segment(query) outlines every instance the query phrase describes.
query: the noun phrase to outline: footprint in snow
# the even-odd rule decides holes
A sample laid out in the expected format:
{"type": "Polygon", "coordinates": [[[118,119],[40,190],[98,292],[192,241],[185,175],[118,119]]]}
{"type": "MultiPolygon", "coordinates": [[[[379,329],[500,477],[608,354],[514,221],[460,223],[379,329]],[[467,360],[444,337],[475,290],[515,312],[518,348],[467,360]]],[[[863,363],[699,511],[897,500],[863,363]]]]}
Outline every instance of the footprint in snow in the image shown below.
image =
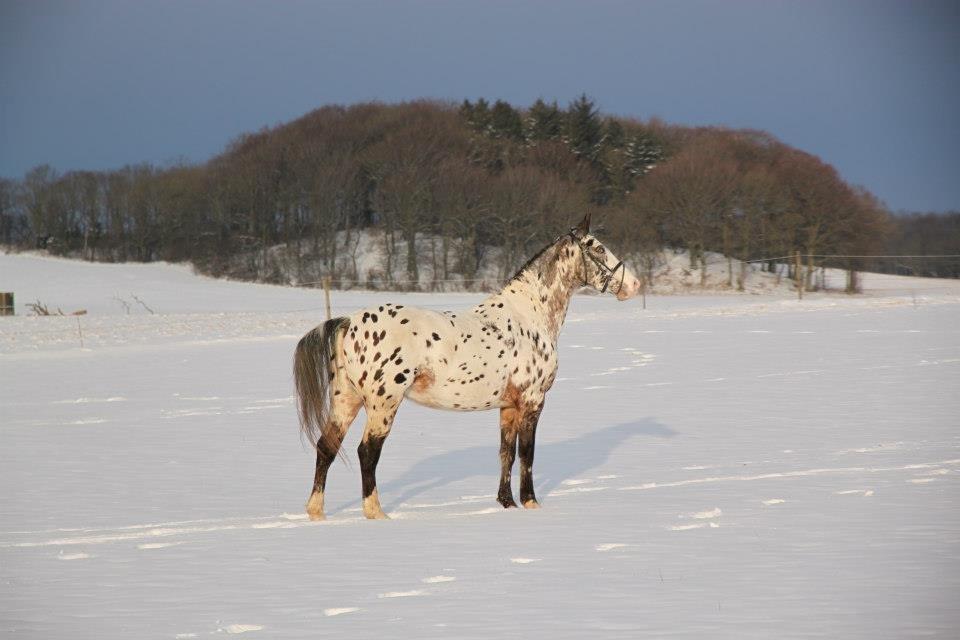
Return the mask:
{"type": "Polygon", "coordinates": [[[456,578],[451,576],[437,575],[439,576],[435,576],[424,578],[421,581],[428,584],[441,583],[451,582],[456,580],[456,578]]]}
{"type": "Polygon", "coordinates": [[[217,630],[221,630],[230,635],[263,630],[265,628],[261,625],[249,624],[232,624],[217,630]]]}
{"type": "Polygon", "coordinates": [[[762,504],[766,506],[771,506],[784,503],[785,501],[784,499],[774,498],[775,499],[770,499],[762,501],[762,504]]]}
{"type": "Polygon", "coordinates": [[[161,549],[181,545],[186,543],[186,541],[179,541],[177,542],[151,543],[146,543],[137,545],[138,550],[144,550],[161,549]]]}
{"type": "Polygon", "coordinates": [[[708,527],[713,528],[719,528],[719,524],[715,522],[703,522],[699,523],[685,525],[675,525],[667,528],[670,530],[675,531],[683,531],[704,528],[708,527]]]}
{"type": "Polygon", "coordinates": [[[698,512],[691,513],[686,516],[695,519],[710,519],[720,517],[722,514],[722,510],[719,508],[714,508],[714,509],[698,512]]]}
{"type": "Polygon", "coordinates": [[[511,558],[510,561],[515,564],[528,564],[541,561],[541,559],[527,558],[520,557],[516,558],[511,558]]]}
{"type": "Polygon", "coordinates": [[[355,612],[362,610],[357,607],[343,607],[341,608],[328,608],[323,610],[323,614],[328,617],[332,617],[355,612]]]}
{"type": "Polygon", "coordinates": [[[623,543],[605,543],[594,546],[597,552],[605,552],[610,551],[614,549],[627,547],[627,545],[623,543]]]}
{"type": "Polygon", "coordinates": [[[710,528],[719,528],[719,523],[712,521],[722,515],[722,511],[719,507],[714,509],[686,514],[682,514],[677,517],[682,518],[688,518],[705,521],[709,519],[709,522],[701,522],[692,524],[680,525],[676,525],[668,527],[669,530],[678,531],[683,531],[709,527],[710,528]]]}
{"type": "Polygon", "coordinates": [[[415,597],[427,595],[427,592],[420,590],[410,590],[408,591],[399,591],[383,593],[378,595],[378,598],[383,599],[390,598],[415,597]]]}

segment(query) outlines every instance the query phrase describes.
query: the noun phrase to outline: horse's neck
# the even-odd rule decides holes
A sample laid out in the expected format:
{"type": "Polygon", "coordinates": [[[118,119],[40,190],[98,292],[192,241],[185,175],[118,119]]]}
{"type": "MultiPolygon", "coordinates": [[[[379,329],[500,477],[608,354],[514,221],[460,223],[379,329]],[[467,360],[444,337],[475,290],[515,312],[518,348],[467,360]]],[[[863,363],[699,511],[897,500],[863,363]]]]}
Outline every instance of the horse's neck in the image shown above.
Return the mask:
{"type": "Polygon", "coordinates": [[[545,329],[552,343],[556,344],[557,338],[564,322],[572,294],[582,280],[576,260],[576,251],[567,251],[567,246],[562,242],[549,248],[520,274],[508,283],[498,295],[511,300],[514,307],[524,311],[545,329]]]}

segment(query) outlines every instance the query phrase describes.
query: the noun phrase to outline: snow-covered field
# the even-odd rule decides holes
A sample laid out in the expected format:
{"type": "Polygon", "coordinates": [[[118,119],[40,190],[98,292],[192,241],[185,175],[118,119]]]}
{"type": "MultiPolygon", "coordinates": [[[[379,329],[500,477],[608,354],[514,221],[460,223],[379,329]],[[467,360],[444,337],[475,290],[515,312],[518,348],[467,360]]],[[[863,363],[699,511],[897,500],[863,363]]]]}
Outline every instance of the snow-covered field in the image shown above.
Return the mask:
{"type": "MultiPolygon", "coordinates": [[[[195,638],[240,633],[249,638],[585,638],[865,638],[956,637],[960,621],[960,286],[954,282],[866,276],[864,296],[811,295],[649,297],[646,304],[578,295],[560,339],[560,376],[548,399],[539,430],[535,475],[542,511],[503,510],[495,503],[499,438],[496,413],[451,414],[404,404],[379,466],[381,500],[392,521],[361,519],[356,424],[345,446],[352,463],[331,468],[327,522],[310,523],[301,511],[312,480],[313,456],[299,438],[291,394],[290,355],[299,336],[324,318],[320,292],[209,280],[176,266],[87,264],[28,256],[0,256],[0,290],[16,291],[19,311],[37,299],[66,313],[86,308],[87,316],[0,318],[0,628],[5,636],[32,638],[195,638]]],[[[384,299],[439,308],[470,306],[480,295],[333,293],[335,314],[384,299]]]]}

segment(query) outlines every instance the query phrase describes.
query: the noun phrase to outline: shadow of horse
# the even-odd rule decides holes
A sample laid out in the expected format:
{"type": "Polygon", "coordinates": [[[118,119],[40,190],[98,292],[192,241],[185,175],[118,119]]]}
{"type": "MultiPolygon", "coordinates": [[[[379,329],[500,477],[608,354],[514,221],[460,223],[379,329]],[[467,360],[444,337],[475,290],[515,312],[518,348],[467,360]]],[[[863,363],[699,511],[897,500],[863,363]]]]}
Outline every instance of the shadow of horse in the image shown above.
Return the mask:
{"type": "MultiPolygon", "coordinates": [[[[534,471],[538,496],[541,500],[564,480],[576,477],[602,465],[609,459],[611,453],[630,439],[641,436],[668,438],[675,436],[676,432],[651,418],[614,425],[586,433],[574,438],[558,442],[537,444],[534,471]]],[[[499,473],[499,440],[488,446],[477,446],[446,452],[423,459],[411,467],[398,478],[382,483],[381,497],[396,507],[432,489],[459,481],[479,476],[490,478],[491,493],[495,494],[499,473]]],[[[514,469],[514,486],[516,491],[518,473],[514,469]]],[[[341,510],[354,504],[350,502],[335,510],[341,510]]]]}

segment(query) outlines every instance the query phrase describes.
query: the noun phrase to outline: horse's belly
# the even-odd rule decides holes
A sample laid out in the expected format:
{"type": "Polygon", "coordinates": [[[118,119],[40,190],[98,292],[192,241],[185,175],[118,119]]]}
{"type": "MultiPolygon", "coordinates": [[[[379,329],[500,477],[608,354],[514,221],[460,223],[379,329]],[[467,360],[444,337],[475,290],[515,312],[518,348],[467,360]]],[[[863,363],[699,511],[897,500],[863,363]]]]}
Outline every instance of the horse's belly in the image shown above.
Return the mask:
{"type": "Polygon", "coordinates": [[[407,398],[419,404],[434,408],[461,411],[471,411],[492,409],[502,406],[501,398],[503,390],[502,385],[486,383],[479,381],[465,385],[457,383],[438,383],[425,387],[411,386],[405,394],[407,398]]]}

